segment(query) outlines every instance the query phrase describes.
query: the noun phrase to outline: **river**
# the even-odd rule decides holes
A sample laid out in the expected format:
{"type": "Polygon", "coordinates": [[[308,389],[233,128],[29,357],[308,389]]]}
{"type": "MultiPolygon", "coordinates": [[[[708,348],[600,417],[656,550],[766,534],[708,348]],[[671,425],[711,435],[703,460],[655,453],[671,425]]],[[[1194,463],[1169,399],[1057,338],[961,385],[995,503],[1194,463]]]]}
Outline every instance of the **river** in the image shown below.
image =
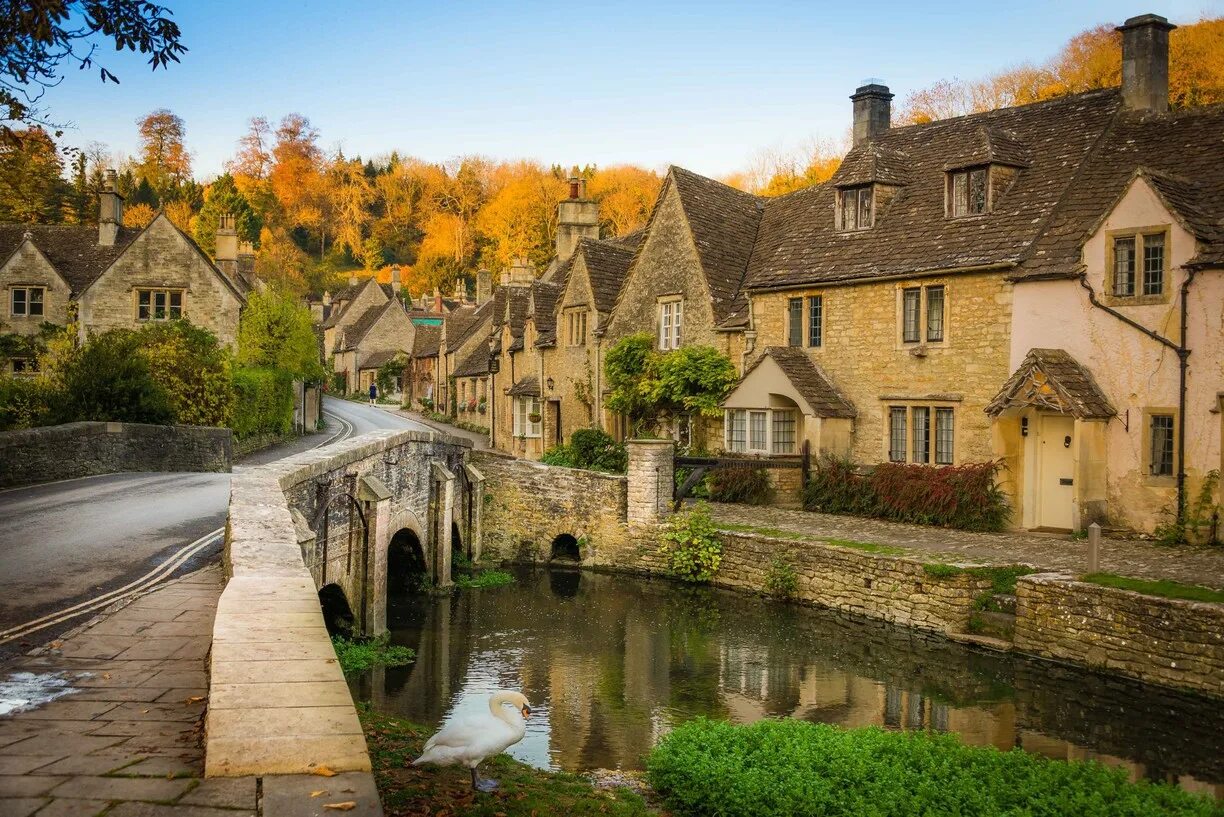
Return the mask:
{"type": "Polygon", "coordinates": [[[1041,661],[979,651],[910,630],[732,592],[653,579],[570,570],[520,569],[513,586],[461,591],[449,597],[406,596],[394,598],[388,613],[393,642],[417,650],[417,661],[408,667],[377,669],[350,679],[355,698],[433,728],[460,713],[484,710],[489,692],[502,688],[520,689],[530,700],[533,712],[525,738],[508,753],[541,769],[640,769],[650,747],[674,725],[698,715],[745,723],[768,717],[793,717],[839,725],[956,732],[969,744],[1021,749],[1051,758],[1096,760],[1127,768],[1132,777],[1177,782],[1187,789],[1224,796],[1224,709],[1216,702],[1041,661]]]}

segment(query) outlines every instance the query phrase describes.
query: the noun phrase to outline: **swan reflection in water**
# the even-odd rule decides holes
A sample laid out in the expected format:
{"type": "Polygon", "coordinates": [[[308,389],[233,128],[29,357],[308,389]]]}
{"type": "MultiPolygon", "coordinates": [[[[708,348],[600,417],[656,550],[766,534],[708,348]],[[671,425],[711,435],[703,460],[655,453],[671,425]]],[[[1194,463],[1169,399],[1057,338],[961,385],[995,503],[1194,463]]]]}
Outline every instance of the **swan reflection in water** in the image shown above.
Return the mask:
{"type": "Polygon", "coordinates": [[[488,696],[501,689],[520,689],[535,705],[522,740],[509,748],[511,756],[541,768],[581,771],[597,768],[641,769],[643,755],[674,725],[697,714],[741,723],[781,716],[845,725],[956,732],[969,744],[1021,749],[1055,758],[1093,758],[1129,769],[1132,777],[1176,781],[1188,789],[1224,794],[1224,753],[1218,752],[1224,710],[1199,699],[1014,656],[978,653],[951,642],[807,607],[782,604],[731,592],[648,579],[571,570],[517,569],[515,585],[460,592],[447,597],[399,596],[388,610],[393,642],[416,649],[417,661],[408,667],[377,669],[351,680],[357,700],[371,700],[375,708],[432,727],[486,712],[488,696]]]}

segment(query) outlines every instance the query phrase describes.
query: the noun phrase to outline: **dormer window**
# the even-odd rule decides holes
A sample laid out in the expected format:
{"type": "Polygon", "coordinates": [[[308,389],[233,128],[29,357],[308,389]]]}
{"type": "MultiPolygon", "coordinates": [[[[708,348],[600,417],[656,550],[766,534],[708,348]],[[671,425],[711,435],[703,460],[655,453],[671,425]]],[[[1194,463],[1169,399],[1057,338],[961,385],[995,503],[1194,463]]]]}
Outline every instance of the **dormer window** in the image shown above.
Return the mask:
{"type": "Polygon", "coordinates": [[[948,211],[950,216],[958,217],[981,214],[989,210],[989,197],[988,193],[989,175],[987,166],[954,171],[948,173],[948,211]]]}
{"type": "Polygon", "coordinates": [[[869,229],[873,223],[873,185],[868,185],[839,189],[840,205],[840,229],[847,231],[862,230],[869,229]]]}

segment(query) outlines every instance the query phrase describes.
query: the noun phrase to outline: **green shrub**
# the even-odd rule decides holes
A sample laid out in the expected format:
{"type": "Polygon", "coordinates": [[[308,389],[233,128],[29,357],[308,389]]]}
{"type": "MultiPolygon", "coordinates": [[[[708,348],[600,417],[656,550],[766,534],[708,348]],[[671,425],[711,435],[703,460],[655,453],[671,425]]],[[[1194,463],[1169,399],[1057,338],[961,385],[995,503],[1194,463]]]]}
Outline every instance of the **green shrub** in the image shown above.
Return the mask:
{"type": "Polygon", "coordinates": [[[764,589],[767,594],[777,599],[792,599],[796,597],[798,592],[798,573],[790,563],[781,557],[774,557],[764,579],[764,589]]]}
{"type": "Polygon", "coordinates": [[[708,582],[716,573],[721,563],[722,543],[711,518],[708,506],[703,502],[699,502],[689,511],[674,514],[668,521],[661,535],[660,554],[667,559],[669,572],[678,579],[694,582],[708,582]]]}
{"type": "Polygon", "coordinates": [[[897,463],[880,463],[864,474],[851,460],[826,455],[821,457],[804,491],[804,503],[806,510],[877,517],[893,521],[949,527],[977,531],[995,531],[1004,529],[1011,512],[1005,496],[997,484],[996,477],[1001,466],[999,462],[969,463],[958,466],[931,466],[897,463]]]}
{"type": "Polygon", "coordinates": [[[53,408],[58,401],[58,394],[53,384],[42,378],[13,377],[0,374],[0,431],[22,429],[45,425],[52,421],[53,408]]]}
{"type": "Polygon", "coordinates": [[[708,480],[709,497],[712,501],[739,503],[754,505],[767,505],[774,499],[774,489],[765,469],[729,468],[716,468],[709,473],[708,480]]]}
{"type": "Polygon", "coordinates": [[[578,467],[610,473],[624,473],[627,469],[627,448],[604,431],[594,428],[587,428],[574,431],[570,438],[570,445],[578,467]]]}
{"type": "Polygon", "coordinates": [[[237,437],[243,438],[259,434],[285,434],[292,431],[294,398],[291,374],[287,372],[273,369],[250,367],[234,369],[233,382],[236,397],[231,425],[237,437]]]}
{"type": "Polygon", "coordinates": [[[514,583],[515,579],[513,575],[507,572],[499,570],[484,570],[479,573],[472,575],[455,576],[453,580],[456,587],[463,589],[494,587],[514,583]]]}
{"type": "Polygon", "coordinates": [[[173,416],[173,422],[190,425],[213,426],[226,426],[229,422],[234,396],[229,356],[214,334],[185,320],[148,324],[138,331],[141,355],[147,360],[151,376],[165,391],[173,416]]]}
{"type": "Polygon", "coordinates": [[[332,642],[343,673],[347,674],[364,671],[376,666],[400,666],[413,662],[416,653],[411,648],[389,644],[389,633],[377,638],[369,639],[350,639],[338,635],[332,637],[332,642]]]}
{"type": "Polygon", "coordinates": [[[540,461],[544,464],[563,467],[575,468],[579,467],[574,453],[572,449],[569,445],[562,444],[551,448],[543,454],[540,461]]]}
{"type": "Polygon", "coordinates": [[[795,720],[765,720],[746,726],[695,718],[669,733],[647,758],[647,778],[672,812],[688,816],[751,817],[834,817],[936,815],[1044,815],[1064,817],[1143,817],[1158,815],[1205,817],[1221,814],[1221,809],[1209,800],[1167,784],[1129,783],[1126,770],[1096,763],[1049,760],[1015,749],[1009,752],[966,746],[954,735],[886,731],[873,727],[852,730],[795,720]]]}
{"type": "Polygon", "coordinates": [[[94,421],[110,421],[161,424],[169,424],[175,420],[167,390],[152,375],[148,360],[141,352],[141,334],[130,330],[112,330],[92,337],[80,348],[72,352],[63,363],[60,372],[60,398],[54,412],[55,422],[94,421]]]}

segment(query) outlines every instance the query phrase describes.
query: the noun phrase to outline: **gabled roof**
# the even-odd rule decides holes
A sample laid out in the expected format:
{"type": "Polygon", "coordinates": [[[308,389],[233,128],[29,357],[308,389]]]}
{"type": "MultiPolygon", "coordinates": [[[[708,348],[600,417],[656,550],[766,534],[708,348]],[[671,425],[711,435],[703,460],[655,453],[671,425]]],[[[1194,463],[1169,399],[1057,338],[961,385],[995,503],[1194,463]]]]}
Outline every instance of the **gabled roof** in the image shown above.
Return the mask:
{"type": "Polygon", "coordinates": [[[392,299],[381,304],[367,308],[353,324],[345,328],[342,338],[338,343],[341,352],[356,348],[375,325],[390,310],[397,309],[404,311],[398,300],[392,299]]]}
{"type": "Polygon", "coordinates": [[[768,347],[745,372],[736,387],[742,385],[757,368],[768,361],[776,365],[794,388],[796,392],[808,405],[814,415],[827,418],[853,418],[857,415],[853,404],[834,387],[828,377],[800,347],[768,347]]]}
{"type": "Polygon", "coordinates": [[[482,344],[478,344],[463,361],[459,363],[451,374],[455,377],[472,377],[485,375],[489,373],[490,351],[482,344]]]}
{"type": "Polygon", "coordinates": [[[493,316],[494,325],[498,327],[508,325],[513,338],[522,338],[525,322],[528,312],[530,296],[530,288],[526,286],[504,286],[498,286],[495,292],[493,316]]]}
{"type": "Polygon", "coordinates": [[[722,321],[732,309],[744,278],[761,219],[763,204],[759,197],[672,165],[664,185],[664,192],[670,182],[675,187],[687,220],[712,299],[715,322],[722,321]]]}
{"type": "Polygon", "coordinates": [[[836,187],[852,186],[878,183],[896,186],[902,186],[907,183],[909,176],[908,158],[902,151],[883,144],[876,140],[871,140],[854,147],[845,157],[831,178],[829,183],[836,187]]]}
{"type": "Polygon", "coordinates": [[[350,312],[354,302],[363,289],[371,285],[380,286],[374,278],[370,277],[353,286],[347,286],[338,294],[333,296],[334,301],[343,298],[346,302],[343,307],[338,309],[333,306],[332,312],[323,323],[323,328],[330,328],[335,326],[350,312]]]}
{"type": "Polygon", "coordinates": [[[1082,247],[1137,176],[1144,176],[1179,221],[1203,243],[1198,257],[1191,259],[1189,266],[1224,265],[1224,160],[1224,105],[1211,105],[1157,115],[1121,114],[1103,139],[1044,232],[1013,277],[1017,279],[1076,276],[1082,271],[1082,247]]]}
{"type": "MultiPolygon", "coordinates": [[[[458,349],[470,339],[473,334],[489,328],[494,308],[494,301],[490,299],[476,308],[469,314],[459,318],[453,329],[450,323],[447,328],[447,353],[458,349]]],[[[455,312],[447,319],[453,321],[455,312]]]]}
{"type": "Polygon", "coordinates": [[[836,231],[833,216],[837,190],[833,184],[816,185],[767,201],[745,280],[745,287],[761,290],[884,277],[970,269],[1011,268],[1025,256],[1075,180],[1077,173],[1118,111],[1120,98],[1117,88],[1074,95],[1044,102],[884,131],[871,139],[877,150],[906,157],[907,184],[898,191],[871,229],[848,232],[836,231]],[[1032,155],[987,215],[956,218],[945,217],[946,169],[985,145],[1015,161],[1021,143],[1032,155]]]}
{"type": "Polygon", "coordinates": [[[1089,371],[1064,350],[1036,348],[1030,350],[1024,361],[984,410],[993,417],[1010,408],[1036,407],[1071,414],[1080,419],[1107,419],[1116,415],[1116,411],[1089,371]]]}
{"type": "Polygon", "coordinates": [[[0,224],[0,264],[7,262],[20,246],[28,233],[33,243],[77,295],[83,292],[122,254],[142,230],[131,228],[120,228],[114,246],[99,246],[98,241],[98,227],[90,226],[0,224]]]}
{"type": "Polygon", "coordinates": [[[555,326],[555,309],[561,290],[557,284],[543,281],[535,281],[530,288],[530,316],[535,326],[537,332],[544,333],[551,332],[555,326]]]}
{"type": "Polygon", "coordinates": [[[358,370],[379,368],[383,365],[393,360],[404,353],[399,350],[378,350],[367,355],[357,367],[358,370]]]}
{"type": "Polygon", "coordinates": [[[586,267],[595,309],[604,314],[612,311],[619,293],[625,282],[637,247],[643,234],[639,231],[621,238],[601,241],[582,239],[575,254],[581,253],[586,267]]]}

